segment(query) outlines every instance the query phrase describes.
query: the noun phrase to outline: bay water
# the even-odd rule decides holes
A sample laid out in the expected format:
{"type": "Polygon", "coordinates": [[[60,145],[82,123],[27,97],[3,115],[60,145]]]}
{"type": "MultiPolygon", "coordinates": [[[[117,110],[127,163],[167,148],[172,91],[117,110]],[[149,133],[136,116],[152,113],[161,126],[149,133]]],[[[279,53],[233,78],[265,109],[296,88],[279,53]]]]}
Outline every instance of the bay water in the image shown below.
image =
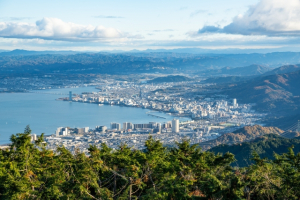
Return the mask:
{"type": "MultiPolygon", "coordinates": [[[[38,135],[45,133],[46,135],[53,134],[58,127],[69,127],[73,128],[78,127],[89,127],[94,129],[97,126],[105,125],[105,126],[110,127],[111,122],[123,123],[124,122],[138,123],[161,122],[161,123],[172,120],[174,117],[165,113],[160,112],[154,113],[167,119],[157,118],[147,114],[150,110],[146,109],[130,107],[113,106],[107,105],[99,106],[97,104],[61,101],[55,100],[61,97],[68,97],[69,90],[74,94],[81,94],[81,92],[98,92],[94,87],[82,87],[78,88],[70,88],[43,90],[33,91],[29,93],[0,93],[0,144],[8,143],[11,135],[14,134],[23,132],[26,125],[30,125],[32,132],[38,135]]],[[[189,120],[186,118],[180,118],[180,120],[189,120]]]]}

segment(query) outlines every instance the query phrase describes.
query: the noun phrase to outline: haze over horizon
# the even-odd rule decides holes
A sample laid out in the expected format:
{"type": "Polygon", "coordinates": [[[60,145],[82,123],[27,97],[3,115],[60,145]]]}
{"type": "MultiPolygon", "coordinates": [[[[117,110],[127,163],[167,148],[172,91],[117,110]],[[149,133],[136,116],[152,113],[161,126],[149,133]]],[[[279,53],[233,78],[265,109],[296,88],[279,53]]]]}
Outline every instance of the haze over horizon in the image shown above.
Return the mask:
{"type": "Polygon", "coordinates": [[[300,7],[300,0],[291,0],[287,3],[280,0],[253,0],[247,1],[229,0],[225,1],[217,0],[207,2],[192,0],[188,2],[172,1],[153,1],[149,2],[131,1],[97,1],[93,0],[85,1],[39,1],[31,0],[27,1],[14,0],[10,1],[0,1],[0,45],[2,50],[24,49],[29,50],[66,50],[81,51],[130,50],[194,48],[209,49],[264,49],[286,51],[300,51],[299,45],[300,27],[300,15],[298,11],[300,7]]]}

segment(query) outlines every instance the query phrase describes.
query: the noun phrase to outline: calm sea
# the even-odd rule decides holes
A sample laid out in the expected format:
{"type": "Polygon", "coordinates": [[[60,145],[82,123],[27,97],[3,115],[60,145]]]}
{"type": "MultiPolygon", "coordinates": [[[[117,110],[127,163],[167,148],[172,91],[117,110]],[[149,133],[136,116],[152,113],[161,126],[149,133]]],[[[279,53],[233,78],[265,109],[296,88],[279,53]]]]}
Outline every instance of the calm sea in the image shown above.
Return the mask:
{"type": "MultiPolygon", "coordinates": [[[[38,93],[0,93],[0,144],[8,143],[11,135],[17,133],[23,132],[26,125],[30,125],[33,133],[39,134],[43,133],[48,134],[54,133],[57,127],[86,127],[95,128],[95,126],[105,125],[109,127],[111,122],[123,123],[124,122],[140,123],[157,122],[164,122],[172,120],[173,116],[158,112],[154,114],[168,118],[166,119],[158,118],[149,116],[145,113],[150,110],[140,108],[113,106],[106,105],[100,106],[95,104],[60,101],[55,100],[60,97],[68,97],[68,92],[71,91],[74,93],[79,94],[82,92],[95,92],[98,90],[93,87],[83,87],[81,88],[69,88],[33,91],[38,93]]],[[[189,120],[186,118],[182,118],[179,120],[189,120]]]]}

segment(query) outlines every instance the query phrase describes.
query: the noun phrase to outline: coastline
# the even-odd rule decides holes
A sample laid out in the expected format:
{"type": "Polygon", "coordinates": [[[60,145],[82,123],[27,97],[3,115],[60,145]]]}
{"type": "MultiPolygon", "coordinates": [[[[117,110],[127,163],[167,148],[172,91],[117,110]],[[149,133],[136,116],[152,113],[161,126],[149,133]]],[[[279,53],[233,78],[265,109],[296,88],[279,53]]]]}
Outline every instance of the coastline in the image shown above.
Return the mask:
{"type": "MultiPolygon", "coordinates": [[[[79,103],[86,103],[91,104],[106,105],[115,106],[124,107],[139,108],[146,109],[171,115],[175,117],[180,117],[189,118],[191,120],[195,120],[188,114],[181,114],[174,112],[167,111],[158,109],[156,109],[149,107],[144,107],[137,105],[127,105],[123,103],[117,103],[119,104],[111,103],[99,102],[81,101],[70,101],[65,98],[60,98],[55,100],[59,101],[63,101],[79,103]]],[[[154,117],[156,117],[155,115],[154,117]]]]}
{"type": "MultiPolygon", "coordinates": [[[[0,116],[0,125],[2,129],[0,132],[0,144],[4,144],[9,143],[9,139],[12,134],[22,133],[27,125],[30,125],[33,132],[38,135],[44,132],[46,135],[51,134],[59,127],[93,127],[102,125],[109,126],[111,122],[115,122],[122,123],[127,121],[134,123],[147,123],[153,121],[161,123],[171,121],[174,116],[158,110],[142,109],[134,109],[140,107],[121,105],[109,106],[106,104],[100,104],[104,106],[97,106],[89,103],[84,105],[82,104],[68,103],[56,100],[65,95],[58,95],[57,93],[67,94],[71,88],[60,88],[62,89],[37,90],[38,93],[25,92],[27,93],[1,93],[0,103],[2,108],[2,111],[5,115],[0,116]],[[168,118],[165,119],[148,116],[145,112],[153,111],[162,112],[158,115],[168,118]]],[[[92,86],[90,87],[72,88],[73,92],[78,94],[85,91],[98,91],[92,86]]],[[[189,118],[185,118],[184,121],[191,119],[189,118]]]]}

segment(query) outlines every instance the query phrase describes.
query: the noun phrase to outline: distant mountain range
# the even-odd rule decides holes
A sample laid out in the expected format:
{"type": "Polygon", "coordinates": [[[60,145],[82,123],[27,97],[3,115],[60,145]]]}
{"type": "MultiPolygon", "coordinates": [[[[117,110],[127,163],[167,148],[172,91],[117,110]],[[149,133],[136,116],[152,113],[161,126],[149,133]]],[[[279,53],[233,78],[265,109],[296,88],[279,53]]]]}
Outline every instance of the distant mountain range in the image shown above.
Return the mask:
{"type": "Polygon", "coordinates": [[[258,76],[223,76],[220,77],[213,77],[203,80],[202,84],[203,83],[209,83],[220,84],[233,83],[246,81],[254,78],[258,76]]]}
{"type": "Polygon", "coordinates": [[[187,73],[204,72],[214,74],[225,74],[233,76],[248,75],[259,75],[269,70],[268,67],[274,68],[284,65],[300,63],[300,53],[286,52],[279,53],[257,54],[194,54],[167,52],[147,52],[131,53],[127,52],[121,53],[109,53],[105,52],[99,53],[90,52],[84,53],[69,51],[35,51],[15,50],[13,51],[0,53],[0,72],[2,69],[2,74],[7,72],[20,73],[53,73],[57,71],[61,73],[102,73],[115,74],[138,73],[151,73],[155,72],[164,73],[187,73]],[[208,70],[218,70],[222,70],[208,72],[208,70]],[[244,67],[239,70],[238,67],[244,67]]]}
{"type": "Polygon", "coordinates": [[[290,47],[286,48],[282,47],[284,48],[275,48],[269,49],[271,48],[263,49],[242,49],[238,48],[218,49],[214,49],[194,48],[188,48],[168,49],[156,49],[136,50],[132,50],[128,51],[116,50],[108,51],[106,52],[115,53],[154,53],[158,52],[169,53],[178,53],[199,54],[249,54],[258,53],[262,54],[277,52],[299,52],[300,48],[292,48],[290,47]]]}
{"type": "Polygon", "coordinates": [[[226,76],[250,76],[261,75],[271,70],[271,69],[272,68],[261,65],[254,64],[249,66],[243,67],[234,68],[230,67],[225,67],[220,69],[203,71],[199,73],[203,75],[217,76],[221,76],[219,75],[226,76]]]}
{"type": "Polygon", "coordinates": [[[250,142],[246,142],[237,144],[230,145],[224,144],[217,146],[209,150],[211,152],[224,154],[229,152],[234,154],[237,161],[231,165],[233,166],[244,167],[249,165],[254,162],[251,160],[253,152],[257,152],[260,156],[262,158],[274,159],[274,153],[281,154],[287,152],[289,147],[294,147],[294,152],[296,153],[300,152],[300,137],[298,137],[291,139],[284,138],[275,134],[269,134],[258,137],[250,142]]]}
{"type": "MultiPolygon", "coordinates": [[[[121,50],[112,50],[100,51],[97,53],[111,53],[115,54],[124,53],[132,54],[149,53],[178,53],[183,54],[181,53],[188,54],[253,54],[255,53],[260,54],[264,54],[278,52],[299,52],[300,50],[299,48],[292,48],[288,48],[259,49],[241,49],[237,48],[219,49],[214,49],[194,48],[188,48],[168,49],[155,49],[137,50],[135,49],[127,51],[121,50]]],[[[38,51],[36,52],[41,52],[41,54],[45,54],[42,52],[60,52],[58,51],[38,51]]],[[[81,51],[81,53],[90,53],[90,51],[81,51]]],[[[0,50],[0,52],[2,51],[11,52],[8,50],[0,50]]],[[[25,50],[23,51],[27,51],[29,50],[25,50]]],[[[96,54],[96,51],[92,51],[95,52],[96,54]]]]}
{"type": "Polygon", "coordinates": [[[0,56],[17,56],[21,55],[25,56],[30,55],[36,55],[53,54],[61,54],[65,55],[72,54],[76,54],[80,52],[72,51],[31,51],[19,49],[16,49],[12,51],[1,51],[0,49],[0,56]]]}
{"type": "Polygon", "coordinates": [[[206,150],[219,145],[221,144],[225,144],[229,145],[242,143],[243,142],[250,141],[258,137],[268,134],[282,134],[284,131],[278,128],[274,127],[263,127],[259,125],[254,125],[256,126],[246,126],[231,133],[227,133],[222,135],[216,139],[201,143],[200,144],[203,150],[206,150]]]}
{"type": "Polygon", "coordinates": [[[235,68],[227,67],[219,69],[203,71],[198,73],[202,76],[209,76],[211,77],[205,80],[204,79],[204,83],[217,83],[215,84],[231,83],[245,81],[259,76],[262,75],[271,70],[271,68],[265,66],[259,65],[249,65],[251,66],[235,68]]]}

